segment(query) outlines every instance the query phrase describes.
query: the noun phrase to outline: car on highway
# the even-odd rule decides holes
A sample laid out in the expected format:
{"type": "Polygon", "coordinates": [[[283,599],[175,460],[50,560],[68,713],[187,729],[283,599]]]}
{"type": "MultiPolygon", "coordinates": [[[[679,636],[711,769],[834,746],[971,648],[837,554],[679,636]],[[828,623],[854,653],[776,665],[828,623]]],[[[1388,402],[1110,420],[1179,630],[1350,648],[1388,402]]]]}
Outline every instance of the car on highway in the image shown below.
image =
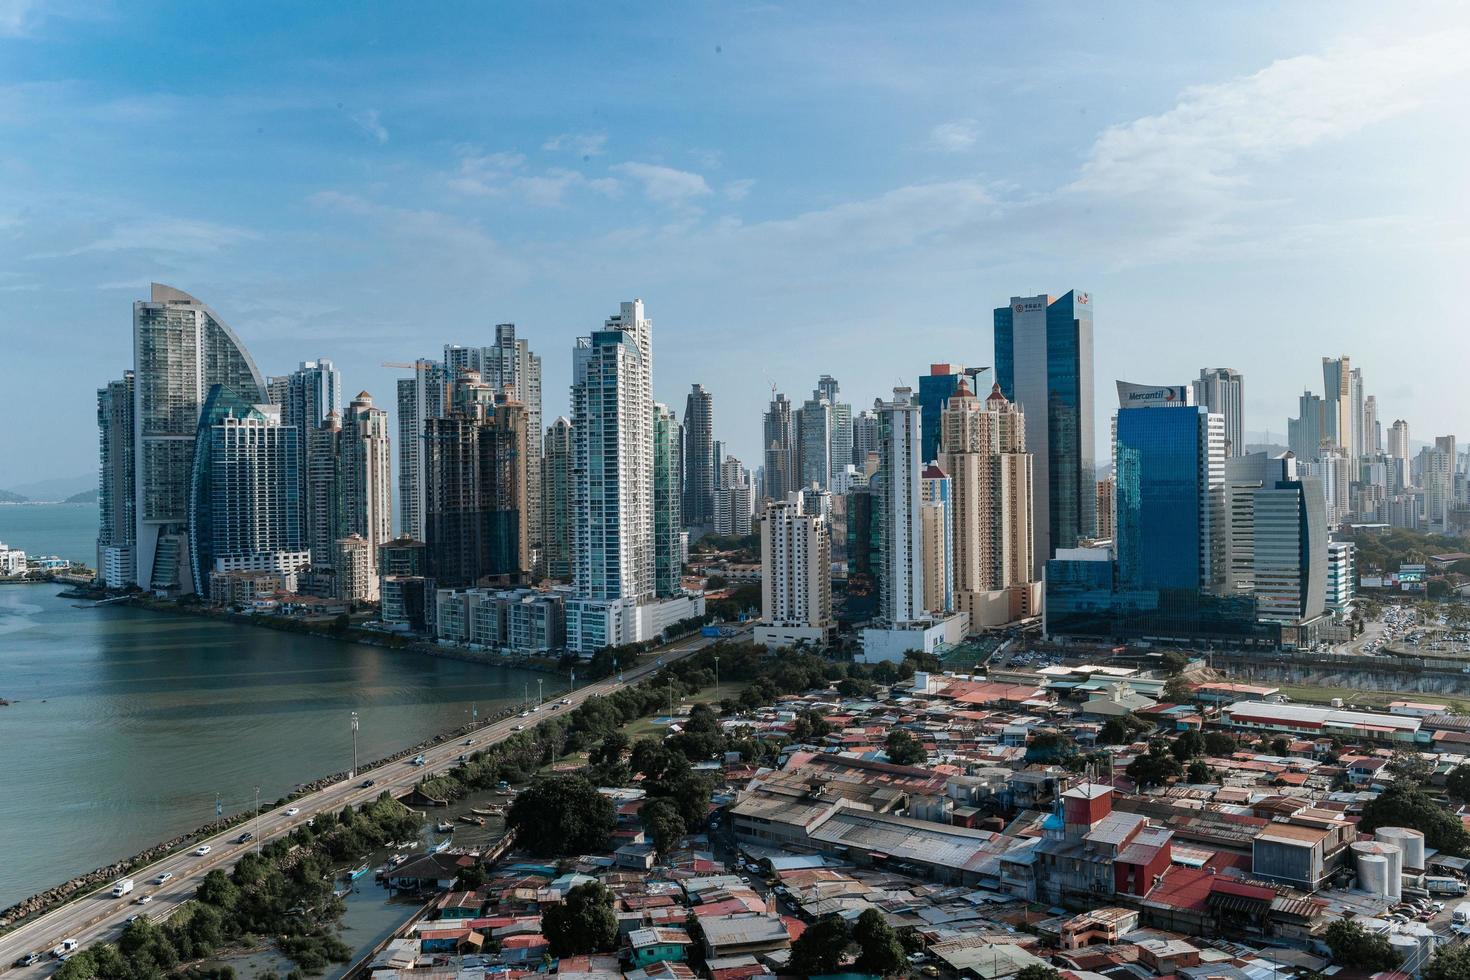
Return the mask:
{"type": "Polygon", "coordinates": [[[153,895],[143,895],[133,901],[134,903],[141,906],[149,904],[153,901],[153,895]]]}
{"type": "Polygon", "coordinates": [[[32,966],[41,961],[42,957],[40,953],[31,952],[14,961],[13,966],[19,968],[24,968],[32,966]]]}
{"type": "Polygon", "coordinates": [[[149,916],[145,913],[136,913],[127,917],[126,923],[131,924],[140,920],[145,921],[149,921],[149,916]]]}
{"type": "Polygon", "coordinates": [[[66,939],[59,945],[55,947],[50,951],[52,956],[59,960],[73,952],[78,948],[78,942],[73,939],[66,939]]]}
{"type": "Polygon", "coordinates": [[[376,781],[373,779],[366,779],[360,784],[361,788],[368,788],[372,787],[376,785],[376,781]]]}
{"type": "Polygon", "coordinates": [[[287,817],[291,817],[300,814],[300,807],[288,807],[284,812],[287,817]]]}
{"type": "Polygon", "coordinates": [[[156,884],[161,885],[166,883],[174,877],[174,874],[170,872],[163,872],[156,876],[154,880],[156,884]]]}
{"type": "Polygon", "coordinates": [[[193,854],[197,856],[203,856],[209,854],[213,848],[209,845],[205,844],[194,849],[193,854]]]}
{"type": "Polygon", "coordinates": [[[522,731],[526,728],[524,724],[517,724],[513,727],[515,731],[522,731]]]}
{"type": "Polygon", "coordinates": [[[570,697],[567,697],[562,699],[560,703],[564,705],[569,705],[572,703],[570,697]]]}
{"type": "Polygon", "coordinates": [[[242,844],[247,843],[254,839],[253,833],[249,831],[245,831],[236,837],[234,842],[237,844],[242,844]]]}

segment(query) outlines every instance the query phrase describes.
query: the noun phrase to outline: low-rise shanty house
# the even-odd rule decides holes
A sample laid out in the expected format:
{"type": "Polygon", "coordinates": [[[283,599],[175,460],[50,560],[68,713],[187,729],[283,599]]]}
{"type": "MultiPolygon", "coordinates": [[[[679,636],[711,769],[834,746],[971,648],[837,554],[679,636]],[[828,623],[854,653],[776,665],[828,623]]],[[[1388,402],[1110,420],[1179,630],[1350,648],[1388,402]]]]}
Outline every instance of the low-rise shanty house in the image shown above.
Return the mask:
{"type": "Polygon", "coordinates": [[[423,854],[412,858],[392,870],[387,879],[389,891],[423,892],[432,891],[447,891],[452,888],[461,870],[475,861],[474,857],[445,853],[423,854]]]}
{"type": "Polygon", "coordinates": [[[1181,938],[1150,938],[1137,941],[1140,961],[1162,977],[1175,972],[1182,968],[1198,966],[1200,962],[1200,952],[1198,948],[1181,938]]]}
{"type": "Polygon", "coordinates": [[[617,848],[614,854],[614,862],[617,867],[633,870],[644,871],[651,870],[656,862],[656,848],[650,843],[629,843],[617,848]]]}
{"type": "Polygon", "coordinates": [[[1017,942],[1007,940],[1010,936],[980,933],[976,932],[950,937],[930,945],[929,952],[940,960],[952,971],[963,976],[976,977],[989,980],[1013,976],[1028,966],[1049,967],[1047,961],[1030,952],[1017,942]]]}
{"type": "Polygon", "coordinates": [[[791,938],[787,926],[780,917],[765,915],[744,915],[726,918],[710,918],[701,920],[707,960],[717,959],[745,954],[753,956],[790,948],[791,938]]]}
{"type": "Polygon", "coordinates": [[[624,974],[626,980],[695,980],[696,976],[694,970],[685,964],[664,961],[651,964],[643,968],[629,971],[624,974]]]}
{"type": "Polygon", "coordinates": [[[550,948],[550,943],[543,935],[519,935],[509,936],[501,941],[500,956],[503,962],[510,965],[521,964],[538,964],[550,948]]]}
{"type": "Polygon", "coordinates": [[[474,891],[450,892],[442,896],[436,904],[436,918],[442,920],[465,919],[480,918],[483,901],[474,891]]]}
{"type": "Polygon", "coordinates": [[[425,954],[462,954],[478,952],[483,944],[483,935],[466,927],[452,925],[446,928],[419,932],[420,950],[425,954]]]}
{"type": "Polygon", "coordinates": [[[1097,944],[1116,944],[1121,936],[1138,927],[1139,911],[1115,907],[1107,907],[1088,911],[1073,917],[1061,925],[1059,938],[1061,947],[1065,949],[1074,949],[1097,944]]]}
{"type": "Polygon", "coordinates": [[[556,971],[557,976],[569,980],[622,980],[623,975],[618,955],[593,954],[565,957],[557,960],[556,971]]]}
{"type": "Polygon", "coordinates": [[[628,937],[632,960],[635,966],[642,967],[661,961],[681,962],[686,961],[688,950],[694,943],[687,931],[681,928],[645,928],[632,931],[628,937]]]}

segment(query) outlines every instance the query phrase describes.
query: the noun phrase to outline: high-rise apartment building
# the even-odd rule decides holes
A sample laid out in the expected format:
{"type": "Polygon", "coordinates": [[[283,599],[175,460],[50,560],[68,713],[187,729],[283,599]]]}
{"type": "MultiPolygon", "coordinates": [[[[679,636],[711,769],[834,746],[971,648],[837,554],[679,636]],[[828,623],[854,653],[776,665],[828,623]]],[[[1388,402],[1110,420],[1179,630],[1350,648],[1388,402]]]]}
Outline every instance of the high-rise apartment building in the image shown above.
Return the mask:
{"type": "Polygon", "coordinates": [[[954,540],[952,486],[951,480],[937,464],[931,463],[925,465],[921,478],[920,513],[924,593],[923,606],[926,611],[938,614],[952,613],[955,609],[953,544],[954,540]]]}
{"type": "Polygon", "coordinates": [[[267,403],[265,380],[236,335],[206,304],[179,290],[154,282],[149,300],[133,303],[134,394],[134,580],[141,588],[187,594],[208,586],[193,580],[188,552],[193,459],[204,400],[216,385],[224,386],[247,404],[267,403]]]}
{"type": "Polygon", "coordinates": [[[134,539],[136,528],[135,506],[134,413],[134,372],[125,370],[122,379],[110,382],[97,392],[97,417],[99,433],[99,478],[98,491],[99,525],[97,540],[97,572],[101,584],[109,588],[121,588],[135,580],[134,539]]]}
{"type": "Polygon", "coordinates": [[[208,587],[212,572],[271,571],[293,576],[311,561],[300,522],[299,429],[282,423],[279,407],[268,403],[252,404],[224,385],[213,386],[201,412],[191,466],[188,520],[189,561],[192,580],[208,587]]]}
{"type": "Polygon", "coordinates": [[[891,624],[907,624],[923,619],[924,590],[921,503],[921,431],[919,407],[909,388],[894,388],[892,401],[875,401],[874,409],[880,424],[879,452],[880,464],[872,483],[875,491],[874,505],[880,540],[877,574],[879,582],[879,618],[891,624]]]}
{"type": "Polygon", "coordinates": [[[339,439],[339,467],[340,502],[337,518],[345,536],[357,535],[367,542],[369,578],[365,598],[377,600],[378,582],[376,563],[379,546],[392,538],[392,493],[391,482],[392,460],[387,412],[374,406],[370,394],[363,390],[352,400],[342,420],[339,439]]]}
{"type": "Polygon", "coordinates": [[[1191,383],[1195,404],[1223,417],[1224,421],[1227,457],[1236,457],[1245,454],[1243,375],[1229,367],[1201,369],[1199,377],[1191,383]]]}
{"type": "Polygon", "coordinates": [[[877,414],[870,410],[865,410],[853,415],[853,450],[851,463],[860,471],[864,470],[870,455],[877,453],[880,430],[877,414]]]}
{"type": "Polygon", "coordinates": [[[816,392],[827,400],[831,411],[829,471],[833,478],[851,463],[853,452],[853,413],[851,404],[841,401],[839,381],[829,375],[823,374],[819,379],[816,392]]]}
{"type": "Polygon", "coordinates": [[[797,432],[798,488],[806,488],[814,485],[824,489],[830,486],[832,455],[832,406],[820,391],[815,391],[796,413],[794,424],[797,432]]]}
{"type": "Polygon", "coordinates": [[[790,402],[784,394],[774,393],[763,421],[764,480],[763,495],[770,500],[784,500],[788,494],[800,488],[800,475],[798,469],[798,452],[794,413],[790,402]]]}
{"type": "Polygon", "coordinates": [[[571,421],[560,415],[547,430],[543,446],[542,473],[543,531],[543,557],[546,575],[559,581],[570,581],[573,575],[572,554],[573,517],[572,512],[572,440],[571,421]]]}
{"type": "Polygon", "coordinates": [[[1351,616],[1353,602],[1356,596],[1357,582],[1354,543],[1347,541],[1328,542],[1326,560],[1326,584],[1325,603],[1327,610],[1341,619],[1351,616]]]}
{"type": "Polygon", "coordinates": [[[968,391],[973,395],[983,390],[981,379],[990,369],[985,367],[972,368],[950,363],[932,363],[928,374],[920,376],[917,395],[921,410],[922,442],[921,452],[925,462],[936,462],[940,450],[941,414],[951,396],[955,393],[962,380],[966,382],[968,391]]]}
{"type": "Polygon", "coordinates": [[[951,481],[954,609],[969,615],[971,627],[994,626],[1036,614],[1040,605],[1039,584],[1034,572],[1032,499],[1034,460],[1027,448],[1027,420],[1017,405],[1006,400],[996,384],[982,402],[962,379],[941,413],[939,464],[951,481]]]}
{"type": "Polygon", "coordinates": [[[1376,396],[1368,395],[1363,399],[1362,422],[1363,455],[1373,457],[1382,452],[1383,448],[1381,425],[1379,421],[1376,396]]]}
{"type": "Polygon", "coordinates": [[[1353,418],[1353,373],[1350,358],[1344,355],[1338,358],[1322,357],[1322,365],[1324,381],[1322,439],[1331,445],[1341,448],[1346,452],[1351,453],[1357,425],[1353,418]]]}
{"type": "Polygon", "coordinates": [[[996,379],[1005,398],[1015,403],[1028,419],[1029,445],[1034,457],[1033,507],[1034,517],[1035,578],[1040,579],[1043,564],[1059,548],[1073,548],[1096,533],[1095,501],[1093,353],[1093,312],[1091,295],[1075,290],[1060,296],[1013,297],[1009,305],[994,310],[996,379]]]}
{"type": "Polygon", "coordinates": [[[1434,446],[1426,448],[1423,452],[1424,521],[1429,529],[1443,533],[1450,533],[1450,514],[1455,504],[1456,448],[1456,439],[1454,435],[1435,437],[1434,446]]]}
{"type": "Polygon", "coordinates": [[[425,433],[428,419],[444,417],[449,407],[450,376],[441,362],[425,359],[415,361],[413,377],[400,379],[397,383],[397,408],[399,460],[399,525],[401,532],[419,540],[426,539],[425,433]]]}
{"type": "Polygon", "coordinates": [[[297,370],[288,375],[267,378],[267,388],[270,402],[280,407],[283,424],[295,427],[298,431],[299,477],[303,482],[299,492],[302,503],[303,536],[310,541],[315,526],[327,518],[319,518],[306,484],[311,468],[311,431],[324,423],[333,412],[340,413],[342,406],[341,376],[331,360],[323,359],[301,362],[297,370]]]}
{"type": "Polygon", "coordinates": [[[1329,408],[1322,398],[1305,390],[1299,399],[1299,413],[1297,418],[1289,419],[1287,425],[1289,450],[1300,460],[1311,461],[1320,458],[1324,444],[1333,444],[1326,431],[1329,408]]]}
{"type": "Polygon", "coordinates": [[[307,523],[306,541],[314,565],[324,568],[331,567],[336,551],[335,542],[347,533],[343,520],[341,437],[342,431],[340,412],[331,412],[321,424],[306,430],[305,435],[308,447],[305,457],[307,471],[305,479],[306,487],[303,509],[313,515],[307,523]]]}
{"type": "Polygon", "coordinates": [[[826,516],[804,513],[801,494],[792,493],[785,501],[766,503],[760,519],[762,574],[762,618],[755,631],[754,640],[771,648],[788,647],[802,642],[821,647],[836,632],[832,611],[830,567],[830,540],[826,516]]]}
{"type": "Polygon", "coordinates": [[[1114,519],[1115,480],[1110,474],[1107,478],[1097,481],[1096,511],[1097,515],[1097,539],[1101,541],[1112,541],[1115,532],[1114,519]]]}
{"type": "Polygon", "coordinates": [[[1412,485],[1409,425],[1404,419],[1397,419],[1392,424],[1388,433],[1387,444],[1388,461],[1390,470],[1388,484],[1390,490],[1400,492],[1412,485]]]}
{"type": "Polygon", "coordinates": [[[665,405],[657,402],[654,406],[653,487],[654,510],[653,519],[655,573],[655,595],[668,598],[682,591],[683,556],[681,543],[684,524],[681,512],[683,494],[682,473],[683,432],[674,412],[665,405]]]}
{"type": "Polygon", "coordinates": [[[528,524],[526,459],[527,423],[525,409],[505,390],[497,392],[481,381],[476,371],[463,369],[453,385],[451,412],[441,417],[425,419],[423,432],[424,516],[430,573],[440,587],[453,588],[492,582],[514,584],[530,571],[532,556],[528,524]]]}
{"type": "Polygon", "coordinates": [[[711,393],[701,384],[695,383],[687,396],[684,420],[684,481],[683,520],[688,526],[703,527],[713,524],[715,491],[719,488],[718,469],[721,460],[713,435],[713,401],[711,393]]]}

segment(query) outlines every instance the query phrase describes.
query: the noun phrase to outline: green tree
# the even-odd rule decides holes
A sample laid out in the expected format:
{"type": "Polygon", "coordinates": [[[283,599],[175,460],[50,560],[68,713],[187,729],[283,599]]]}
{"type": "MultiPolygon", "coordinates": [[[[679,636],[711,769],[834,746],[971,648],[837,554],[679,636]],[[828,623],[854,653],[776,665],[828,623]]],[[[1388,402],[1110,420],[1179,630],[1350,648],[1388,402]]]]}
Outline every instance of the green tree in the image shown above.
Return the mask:
{"type": "Polygon", "coordinates": [[[1168,679],[1161,691],[1162,700],[1169,703],[1178,704],[1189,704],[1194,702],[1195,698],[1194,686],[1181,676],[1175,676],[1168,679]]]}
{"type": "Polygon", "coordinates": [[[1179,674],[1188,664],[1190,658],[1180,651],[1168,650],[1160,654],[1161,666],[1166,675],[1172,677],[1179,674]]]}
{"type": "Polygon", "coordinates": [[[1446,778],[1445,787],[1450,796],[1461,801],[1470,801],[1470,765],[1461,764],[1450,771],[1446,778]]]}
{"type": "Polygon", "coordinates": [[[1417,752],[1402,750],[1395,752],[1386,767],[1395,780],[1399,782],[1410,782],[1420,786],[1428,784],[1434,773],[1434,765],[1417,752]]]}
{"type": "Polygon", "coordinates": [[[1025,759],[1026,763],[1055,764],[1064,764],[1068,759],[1077,755],[1077,746],[1071,736],[1061,732],[1042,730],[1030,735],[1026,746],[1025,759]]]}
{"type": "Polygon", "coordinates": [[[677,803],[666,797],[649,800],[639,811],[639,820],[649,835],[660,856],[666,857],[677,844],[679,840],[687,831],[686,825],[677,803]]]}
{"type": "Polygon", "coordinates": [[[1205,753],[1205,738],[1198,730],[1188,729],[1179,734],[1171,744],[1171,753],[1182,763],[1201,755],[1205,753]]]}
{"type": "Polygon", "coordinates": [[[907,964],[903,946],[896,933],[876,908],[869,907],[861,914],[852,929],[851,937],[858,945],[860,952],[854,967],[857,972],[879,976],[893,976],[906,972],[907,964]]]}
{"type": "Polygon", "coordinates": [[[609,889],[596,881],[572,887],[561,903],[546,909],[542,914],[542,928],[555,957],[610,951],[616,947],[618,938],[618,924],[613,908],[613,895],[609,889]]]}
{"type": "Polygon", "coordinates": [[[1059,971],[1051,967],[1038,964],[1032,964],[1021,969],[1016,975],[1016,980],[1061,980],[1061,975],[1059,971]]]}
{"type": "Polygon", "coordinates": [[[832,727],[819,713],[813,710],[805,710],[798,715],[793,725],[791,736],[794,743],[811,743],[821,740],[831,733],[832,727]]]}
{"type": "Polygon", "coordinates": [[[1286,756],[1289,751],[1289,742],[1283,737],[1275,737],[1269,744],[1269,749],[1272,754],[1278,756],[1286,756]]]}
{"type": "Polygon", "coordinates": [[[1423,980],[1470,980],[1470,947],[1463,944],[1446,944],[1440,946],[1421,973],[1423,980]]]}
{"type": "Polygon", "coordinates": [[[1206,732],[1204,736],[1205,754],[1217,757],[1230,756],[1237,748],[1234,738],[1224,732],[1206,732]]]}
{"type": "Polygon", "coordinates": [[[1216,773],[1201,759],[1195,759],[1189,763],[1186,773],[1186,780],[1192,784],[1206,784],[1214,781],[1216,773]]]}
{"type": "Polygon", "coordinates": [[[851,931],[846,921],[837,916],[829,916],[810,925],[792,945],[789,964],[790,972],[800,976],[811,977],[839,972],[845,952],[852,940],[851,931]]]}
{"type": "Polygon", "coordinates": [[[1393,969],[1397,964],[1398,958],[1383,935],[1369,932],[1355,922],[1347,919],[1340,919],[1329,925],[1324,937],[1335,963],[1358,971],[1375,972],[1393,969]]]}
{"type": "Polygon", "coordinates": [[[922,743],[917,740],[906,730],[897,728],[890,731],[885,742],[886,752],[890,761],[897,765],[915,766],[927,761],[928,754],[922,743]]]}
{"type": "Polygon", "coordinates": [[[1152,743],[1147,752],[1139,755],[1130,762],[1125,770],[1128,777],[1141,789],[1164,785],[1182,774],[1182,768],[1176,758],[1159,743],[1152,743]]]}
{"type": "Polygon", "coordinates": [[[603,795],[582,775],[553,775],[538,780],[517,796],[508,814],[507,824],[517,832],[517,845],[543,856],[571,854],[604,849],[616,824],[616,811],[611,801],[603,795]]]}
{"type": "Polygon", "coordinates": [[[1119,745],[1130,744],[1142,734],[1152,729],[1153,725],[1129,713],[1121,716],[1111,716],[1104,721],[1097,736],[1097,743],[1105,745],[1119,745]]]}
{"type": "Polygon", "coordinates": [[[1370,833],[1383,826],[1400,826],[1416,829],[1424,833],[1426,845],[1455,856],[1470,853],[1470,836],[1457,817],[1433,798],[1420,785],[1410,782],[1396,782],[1364,806],[1359,828],[1363,832],[1370,833]]]}

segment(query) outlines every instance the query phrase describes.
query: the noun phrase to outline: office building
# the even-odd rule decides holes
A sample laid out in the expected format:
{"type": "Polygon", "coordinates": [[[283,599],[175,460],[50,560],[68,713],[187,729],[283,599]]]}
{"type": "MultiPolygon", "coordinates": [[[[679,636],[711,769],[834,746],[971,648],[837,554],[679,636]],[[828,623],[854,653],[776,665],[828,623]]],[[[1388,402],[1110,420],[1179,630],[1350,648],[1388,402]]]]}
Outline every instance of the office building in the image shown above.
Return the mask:
{"type": "Polygon", "coordinates": [[[830,485],[832,456],[832,412],[830,402],[818,391],[797,410],[794,422],[797,435],[797,451],[798,487],[816,486],[825,489],[830,485]]]}
{"type": "Polygon", "coordinates": [[[952,482],[953,608],[968,615],[971,628],[996,626],[1038,613],[1040,604],[1040,585],[1034,573],[1032,498],[1035,457],[1027,450],[1027,420],[1017,405],[1005,399],[997,383],[982,402],[962,380],[942,411],[939,444],[940,466],[952,482]]]}
{"type": "Polygon", "coordinates": [[[1013,297],[1008,306],[994,310],[996,379],[1003,395],[1029,419],[1029,448],[1033,455],[1034,569],[1039,580],[1043,564],[1058,549],[1073,548],[1096,535],[1094,458],[1093,313],[1090,294],[1074,290],[1062,296],[1013,297]]]}
{"type": "Polygon", "coordinates": [[[197,591],[189,555],[188,516],[191,504],[191,475],[203,401],[218,384],[236,394],[244,405],[267,403],[265,380],[234,332],[205,304],[180,290],[154,283],[149,300],[133,303],[134,379],[134,581],[145,589],[184,595],[197,591]]]}
{"type": "Polygon", "coordinates": [[[681,536],[684,525],[682,517],[683,483],[682,451],[684,442],[683,429],[672,410],[662,404],[654,404],[653,487],[654,512],[653,521],[655,570],[655,595],[667,598],[680,592],[683,568],[681,536]]]}
{"type": "Polygon", "coordinates": [[[1323,450],[1314,467],[1323,488],[1327,522],[1333,526],[1349,521],[1352,513],[1353,464],[1346,452],[1336,447],[1330,447],[1323,450]]]}
{"type": "MultiPolygon", "coordinates": [[[[1298,461],[1289,456],[1271,460],[1267,478],[1253,494],[1253,581],[1257,615],[1261,621],[1294,628],[1304,626],[1323,616],[1327,586],[1327,524],[1324,495],[1318,480],[1298,472],[1298,461]]],[[[1283,631],[1284,642],[1293,638],[1283,631]]]]}
{"type": "Polygon", "coordinates": [[[910,623],[923,617],[924,586],[923,582],[921,497],[920,420],[919,408],[909,388],[894,388],[892,401],[876,401],[874,409],[880,420],[879,468],[872,483],[875,490],[875,511],[879,525],[880,545],[877,571],[879,587],[879,617],[890,624],[910,623]]]}
{"type": "Polygon", "coordinates": [[[391,476],[392,461],[387,412],[374,406],[369,392],[362,391],[352,401],[343,417],[338,444],[339,458],[340,509],[336,516],[344,536],[358,536],[366,541],[370,584],[365,599],[370,602],[376,599],[378,576],[376,570],[378,547],[392,537],[392,499],[391,476]]]}
{"type": "Polygon", "coordinates": [[[794,415],[791,404],[784,394],[775,393],[763,420],[764,480],[762,491],[765,498],[771,500],[784,500],[788,494],[800,487],[797,440],[794,415]]]}
{"type": "Polygon", "coordinates": [[[441,363],[433,360],[421,359],[414,362],[414,377],[399,379],[397,383],[397,405],[399,468],[399,527],[402,533],[421,540],[426,539],[425,433],[429,419],[443,417],[448,411],[449,403],[450,377],[441,363]]]}
{"type": "Polygon", "coordinates": [[[279,406],[250,403],[223,385],[213,386],[200,415],[192,461],[188,515],[189,579],[207,586],[212,572],[273,571],[293,574],[310,563],[300,520],[298,428],[282,424],[279,406]]]}
{"type": "Polygon", "coordinates": [[[526,457],[526,410],[507,392],[496,393],[471,370],[464,370],[455,381],[452,394],[453,408],[446,416],[424,418],[423,442],[424,516],[430,575],[443,587],[474,586],[488,581],[513,584],[530,572],[531,556],[528,528],[526,457]]]}
{"type": "Polygon", "coordinates": [[[924,591],[923,606],[926,611],[938,614],[949,614],[955,610],[953,541],[954,543],[952,484],[950,479],[938,465],[929,462],[921,475],[920,516],[924,591]]]}
{"type": "Polygon", "coordinates": [[[1412,485],[1409,425],[1404,419],[1397,419],[1391,425],[1387,438],[1387,451],[1389,467],[1389,489],[1396,492],[1401,492],[1412,485]]]}
{"type": "Polygon", "coordinates": [[[1227,457],[1237,457],[1245,454],[1243,375],[1229,367],[1201,369],[1199,378],[1191,382],[1195,404],[1223,417],[1227,457]]]}
{"type": "Polygon", "coordinates": [[[1325,604],[1327,610],[1340,619],[1351,617],[1353,602],[1356,596],[1357,580],[1354,543],[1346,541],[1334,541],[1327,544],[1325,579],[1326,583],[1325,604]]]}
{"type": "Polygon", "coordinates": [[[714,519],[714,495],[719,486],[718,470],[721,459],[713,435],[713,396],[700,384],[695,383],[686,399],[686,407],[683,426],[684,432],[684,481],[683,520],[689,526],[704,527],[712,524],[714,519]]]}
{"type": "Polygon", "coordinates": [[[990,371],[987,367],[972,368],[950,363],[932,363],[928,374],[920,376],[917,395],[920,406],[922,435],[921,454],[925,463],[938,461],[940,449],[941,413],[963,379],[967,385],[968,391],[973,394],[985,390],[988,386],[982,387],[982,377],[990,371]]]}
{"type": "Polygon", "coordinates": [[[788,647],[803,643],[816,647],[824,646],[836,632],[832,609],[830,570],[831,548],[827,519],[821,513],[805,513],[801,494],[793,493],[784,501],[767,503],[760,518],[762,589],[762,615],[754,636],[755,641],[770,648],[788,647]]]}
{"type": "Polygon", "coordinates": [[[134,412],[134,373],[126,370],[122,379],[110,382],[97,392],[97,416],[99,435],[99,476],[98,493],[99,527],[96,545],[98,581],[107,588],[122,588],[135,580],[133,544],[136,527],[135,507],[134,412]]]}
{"type": "Polygon", "coordinates": [[[853,453],[853,414],[851,404],[841,401],[839,381],[829,375],[824,374],[819,379],[816,392],[828,401],[831,414],[829,471],[833,479],[851,462],[853,453]]]}
{"type": "Polygon", "coordinates": [[[569,582],[573,575],[572,544],[573,522],[572,509],[572,442],[571,421],[564,416],[559,416],[546,431],[542,456],[543,560],[546,575],[558,581],[569,582]]]}

